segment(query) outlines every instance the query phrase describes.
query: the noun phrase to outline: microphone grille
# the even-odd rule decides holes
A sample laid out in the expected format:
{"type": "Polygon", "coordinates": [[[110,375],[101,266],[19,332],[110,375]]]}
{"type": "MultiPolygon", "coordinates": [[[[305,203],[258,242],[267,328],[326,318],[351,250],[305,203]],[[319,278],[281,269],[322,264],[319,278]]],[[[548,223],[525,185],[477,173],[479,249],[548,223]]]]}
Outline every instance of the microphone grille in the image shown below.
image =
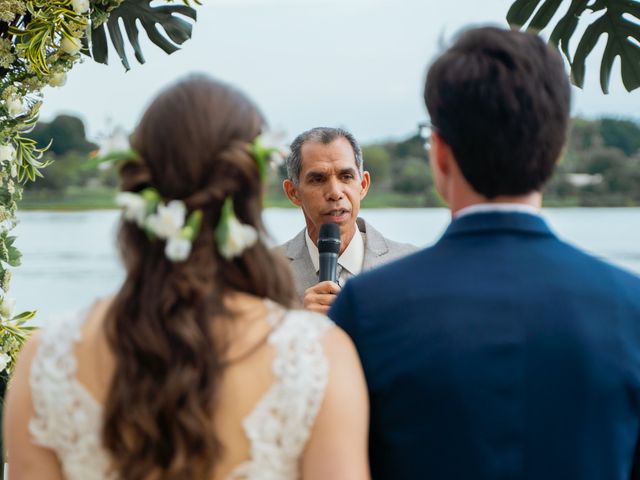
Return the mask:
{"type": "Polygon", "coordinates": [[[339,253],[340,247],[340,229],[338,224],[332,223],[321,224],[318,240],[318,249],[320,253],[339,253]]]}

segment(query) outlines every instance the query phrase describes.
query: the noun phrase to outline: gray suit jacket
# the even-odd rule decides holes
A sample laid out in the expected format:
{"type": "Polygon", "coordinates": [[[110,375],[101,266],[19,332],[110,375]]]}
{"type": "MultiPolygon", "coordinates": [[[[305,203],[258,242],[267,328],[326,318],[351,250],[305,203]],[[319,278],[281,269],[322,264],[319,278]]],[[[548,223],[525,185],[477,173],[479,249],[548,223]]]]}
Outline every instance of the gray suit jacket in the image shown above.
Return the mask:
{"type": "MultiPolygon", "coordinates": [[[[417,250],[415,246],[409,244],[395,242],[384,238],[382,234],[361,218],[357,218],[358,229],[364,234],[365,248],[363,270],[367,270],[399,258],[417,250]]],[[[305,228],[293,238],[278,248],[285,254],[290,261],[290,266],[292,270],[298,297],[302,299],[306,289],[318,283],[318,278],[309,254],[305,239],[305,228]]]]}

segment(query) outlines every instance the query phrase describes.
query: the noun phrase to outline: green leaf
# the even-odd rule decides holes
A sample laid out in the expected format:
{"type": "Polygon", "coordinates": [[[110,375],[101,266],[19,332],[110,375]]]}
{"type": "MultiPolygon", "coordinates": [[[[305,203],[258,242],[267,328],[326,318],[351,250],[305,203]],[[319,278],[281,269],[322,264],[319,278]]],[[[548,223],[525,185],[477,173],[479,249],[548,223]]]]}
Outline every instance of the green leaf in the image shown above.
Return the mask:
{"type": "Polygon", "coordinates": [[[543,0],[516,0],[510,8],[507,14],[507,20],[510,25],[518,27],[523,27],[534,12],[537,6],[543,0]]]}
{"type": "MultiPolygon", "coordinates": [[[[23,312],[18,315],[14,316],[11,320],[11,321],[16,323],[16,325],[21,325],[28,320],[34,318],[37,312],[37,311],[33,310],[35,311],[27,311],[23,312]]],[[[32,331],[35,327],[22,327],[23,331],[24,330],[32,331]]]]}
{"type": "Polygon", "coordinates": [[[549,42],[557,47],[564,53],[570,64],[572,63],[571,56],[569,49],[569,42],[577,27],[579,18],[582,14],[586,10],[590,0],[572,0],[568,10],[555,26],[550,36],[549,42]]]}
{"type": "Polygon", "coordinates": [[[108,30],[113,46],[126,70],[130,70],[130,66],[125,49],[125,44],[121,29],[121,24],[123,25],[129,41],[135,53],[136,60],[142,65],[145,61],[139,41],[139,34],[137,23],[141,24],[150,40],[168,54],[177,51],[182,44],[191,37],[192,24],[176,15],[182,15],[195,21],[197,17],[195,9],[185,5],[172,5],[150,6],[152,0],[125,0],[119,7],[112,11],[107,22],[92,30],[92,56],[96,62],[108,64],[108,48],[105,31],[108,30]],[[165,33],[160,33],[159,26],[165,33]]]}
{"type": "Polygon", "coordinates": [[[625,18],[624,14],[630,14],[640,19],[640,3],[623,0],[599,0],[591,8],[595,11],[605,10],[603,14],[587,28],[576,49],[572,66],[572,75],[576,84],[582,88],[584,84],[586,60],[589,55],[602,35],[607,35],[607,41],[601,63],[600,80],[602,91],[608,93],[612,67],[616,57],[620,56],[623,83],[628,92],[640,87],[640,46],[629,39],[634,38],[640,45],[640,23],[635,23],[625,18]]]}
{"type": "Polygon", "coordinates": [[[520,27],[524,27],[533,14],[533,17],[526,28],[539,31],[546,27],[559,8],[563,0],[517,0],[510,9],[507,15],[507,20],[511,26],[520,27]],[[536,13],[536,10],[541,3],[542,4],[536,13]]]}
{"type": "Polygon", "coordinates": [[[140,161],[141,159],[140,155],[133,149],[129,149],[127,150],[119,150],[110,152],[104,155],[99,155],[99,152],[93,157],[87,160],[82,167],[83,170],[92,170],[99,167],[101,165],[114,166],[118,167],[123,163],[129,161],[140,161]]]}
{"type": "Polygon", "coordinates": [[[186,221],[186,224],[181,233],[184,238],[193,242],[197,236],[199,234],[202,222],[202,217],[203,215],[201,210],[194,210],[189,216],[186,221]]]}
{"type": "Polygon", "coordinates": [[[233,202],[231,196],[227,196],[225,200],[221,209],[220,219],[216,228],[215,233],[216,242],[218,246],[223,245],[227,243],[227,239],[229,235],[229,221],[234,215],[235,217],[233,202]]]}
{"type": "Polygon", "coordinates": [[[537,12],[529,24],[528,28],[534,30],[539,31],[543,29],[548,25],[550,21],[557,11],[559,7],[563,0],[546,0],[537,12]]]}
{"type": "MultiPolygon", "coordinates": [[[[590,6],[590,0],[572,0],[568,10],[553,28],[549,41],[561,50],[571,65],[572,80],[578,87],[583,87],[584,83],[587,59],[602,36],[606,35],[606,45],[601,61],[600,82],[603,93],[608,93],[613,64],[616,58],[620,56],[622,81],[628,92],[640,88],[640,2],[633,0],[596,0],[590,6]],[[576,30],[580,16],[587,10],[603,13],[585,29],[572,57],[569,47],[569,43],[576,30]]],[[[515,0],[507,15],[507,19],[511,25],[523,27],[534,13],[538,5],[544,1],[543,4],[530,22],[531,27],[546,27],[561,3],[557,0],[515,0]]]]}
{"type": "Polygon", "coordinates": [[[7,262],[10,266],[15,267],[17,267],[21,265],[21,259],[22,255],[20,251],[16,248],[12,246],[7,246],[8,250],[8,257],[7,262]]]}

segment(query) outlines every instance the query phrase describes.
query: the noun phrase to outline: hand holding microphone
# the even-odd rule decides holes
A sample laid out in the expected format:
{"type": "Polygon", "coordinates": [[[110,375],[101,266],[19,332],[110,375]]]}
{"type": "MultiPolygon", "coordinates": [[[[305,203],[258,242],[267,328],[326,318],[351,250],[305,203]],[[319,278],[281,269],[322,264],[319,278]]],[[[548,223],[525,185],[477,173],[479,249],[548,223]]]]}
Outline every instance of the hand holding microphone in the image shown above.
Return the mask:
{"type": "Polygon", "coordinates": [[[326,314],[334,300],[341,289],[337,283],[337,268],[341,242],[339,225],[331,223],[321,225],[317,244],[319,253],[319,283],[306,290],[303,301],[304,308],[326,314]]]}

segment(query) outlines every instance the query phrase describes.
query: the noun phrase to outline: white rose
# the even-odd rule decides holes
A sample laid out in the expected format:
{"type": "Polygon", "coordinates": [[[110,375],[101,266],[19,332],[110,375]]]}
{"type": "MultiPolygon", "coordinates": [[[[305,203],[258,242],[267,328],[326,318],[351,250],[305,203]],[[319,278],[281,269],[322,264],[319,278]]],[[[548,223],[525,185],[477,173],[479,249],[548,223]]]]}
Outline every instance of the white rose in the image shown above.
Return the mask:
{"type": "Polygon", "coordinates": [[[10,145],[0,145],[0,162],[11,161],[13,161],[15,157],[15,149],[13,145],[9,144],[10,145]]]}
{"type": "Polygon", "coordinates": [[[67,76],[66,73],[63,72],[59,73],[53,74],[50,80],[49,85],[53,87],[60,87],[65,85],[67,80],[67,76]]]}
{"type": "Polygon", "coordinates": [[[61,43],[61,49],[66,53],[70,55],[75,55],[79,53],[82,47],[80,39],[74,37],[70,38],[71,37],[64,36],[61,43]]]}
{"type": "Polygon", "coordinates": [[[0,372],[4,371],[5,369],[8,365],[11,359],[6,353],[2,353],[1,355],[0,353],[0,372]]]}
{"type": "Polygon", "coordinates": [[[12,317],[15,306],[15,300],[10,298],[4,297],[0,305],[0,315],[2,318],[9,319],[12,317]]]}
{"type": "Polygon", "coordinates": [[[147,227],[160,238],[167,239],[178,236],[185,222],[186,208],[184,202],[177,200],[172,200],[166,205],[158,204],[158,209],[156,214],[150,216],[147,220],[147,227]]]}
{"type": "Polygon", "coordinates": [[[222,256],[228,259],[238,256],[246,249],[254,245],[258,239],[258,234],[256,230],[253,226],[240,223],[234,215],[228,221],[228,235],[225,244],[218,247],[222,256]]]}
{"type": "Polygon", "coordinates": [[[173,237],[168,239],[165,249],[165,254],[167,258],[173,261],[183,261],[187,259],[190,254],[191,250],[191,241],[183,238],[177,237],[173,237]]]}
{"type": "Polygon", "coordinates": [[[147,206],[146,201],[140,195],[130,192],[121,192],[116,195],[116,204],[123,209],[124,218],[129,221],[134,221],[139,226],[143,225],[146,214],[147,206]]]}
{"type": "Polygon", "coordinates": [[[15,117],[23,113],[24,109],[24,105],[22,99],[18,96],[10,96],[6,101],[6,109],[10,116],[15,117]]]}
{"type": "Polygon", "coordinates": [[[89,0],[72,0],[72,6],[74,11],[78,14],[83,14],[89,11],[90,7],[90,3],[89,0]]]}

